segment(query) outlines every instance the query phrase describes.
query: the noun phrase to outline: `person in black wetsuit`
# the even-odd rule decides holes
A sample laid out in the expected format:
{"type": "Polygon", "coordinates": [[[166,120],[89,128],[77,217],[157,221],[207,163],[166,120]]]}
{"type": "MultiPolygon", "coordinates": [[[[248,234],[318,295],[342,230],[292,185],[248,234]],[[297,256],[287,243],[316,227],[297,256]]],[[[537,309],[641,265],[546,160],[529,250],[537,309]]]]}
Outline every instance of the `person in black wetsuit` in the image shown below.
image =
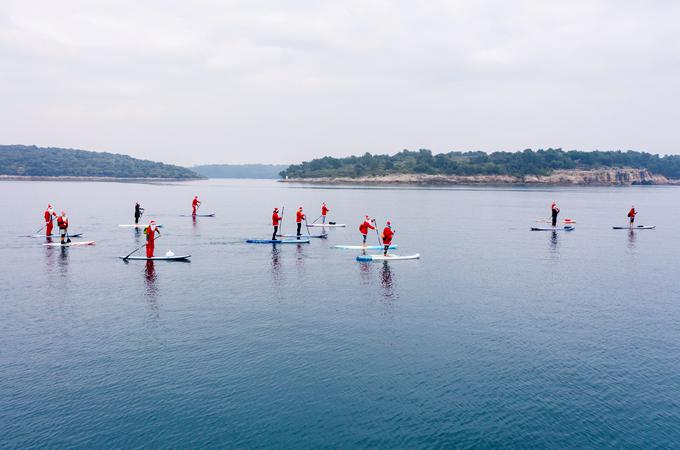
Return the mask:
{"type": "Polygon", "coordinates": [[[558,213],[559,215],[560,210],[557,206],[555,202],[553,201],[551,208],[552,226],[556,228],[558,213]]]}
{"type": "Polygon", "coordinates": [[[135,210],[134,214],[135,220],[135,224],[138,224],[139,220],[143,214],[144,210],[144,208],[142,208],[138,202],[135,205],[135,210]]]}

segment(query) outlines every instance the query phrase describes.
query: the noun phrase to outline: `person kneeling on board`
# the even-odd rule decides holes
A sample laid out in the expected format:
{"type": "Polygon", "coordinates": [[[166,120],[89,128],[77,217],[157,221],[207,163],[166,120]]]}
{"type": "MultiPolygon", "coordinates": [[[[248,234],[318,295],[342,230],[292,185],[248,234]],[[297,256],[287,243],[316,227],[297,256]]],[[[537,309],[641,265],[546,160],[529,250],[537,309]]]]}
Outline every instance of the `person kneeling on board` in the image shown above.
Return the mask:
{"type": "Polygon", "coordinates": [[[300,206],[296,214],[297,232],[297,238],[299,241],[301,234],[301,230],[302,220],[306,220],[305,214],[303,212],[303,208],[304,207],[300,206]]]}
{"type": "Polygon", "coordinates": [[[629,219],[629,227],[632,228],[633,228],[635,217],[637,215],[637,211],[636,211],[634,206],[631,206],[631,208],[627,216],[629,219]]]}
{"type": "Polygon", "coordinates": [[[154,250],[156,235],[157,232],[160,237],[160,229],[156,226],[156,222],[152,220],[149,224],[144,230],[146,237],[146,258],[154,258],[154,250]]]}
{"type": "Polygon", "coordinates": [[[70,239],[67,239],[67,231],[69,223],[66,213],[62,211],[60,216],[57,219],[57,224],[59,229],[61,241],[62,245],[66,243],[71,242],[70,239]]]}
{"type": "Polygon", "coordinates": [[[371,229],[375,230],[375,226],[372,225],[372,223],[375,223],[375,219],[371,219],[368,215],[366,215],[364,220],[360,226],[359,225],[359,230],[362,235],[363,241],[363,245],[365,246],[366,245],[368,230],[371,229]]]}
{"type": "Polygon", "coordinates": [[[47,208],[44,213],[44,217],[46,224],[46,236],[48,237],[52,235],[53,227],[53,218],[58,216],[57,215],[52,208],[52,204],[48,204],[47,208]]]}
{"type": "Polygon", "coordinates": [[[553,227],[556,227],[558,214],[559,214],[560,210],[557,206],[554,200],[551,206],[551,222],[553,227]]]}
{"type": "Polygon", "coordinates": [[[392,241],[393,236],[395,232],[392,230],[390,221],[386,221],[386,227],[385,227],[381,236],[383,245],[384,245],[384,256],[387,256],[387,253],[392,241]]]}
{"type": "Polygon", "coordinates": [[[274,208],[272,216],[272,220],[273,230],[272,240],[276,240],[279,226],[279,221],[280,223],[281,218],[278,213],[278,208],[274,208]]]}
{"type": "Polygon", "coordinates": [[[134,216],[135,222],[133,223],[138,224],[139,220],[143,214],[144,210],[138,202],[136,202],[135,207],[134,216]]]}

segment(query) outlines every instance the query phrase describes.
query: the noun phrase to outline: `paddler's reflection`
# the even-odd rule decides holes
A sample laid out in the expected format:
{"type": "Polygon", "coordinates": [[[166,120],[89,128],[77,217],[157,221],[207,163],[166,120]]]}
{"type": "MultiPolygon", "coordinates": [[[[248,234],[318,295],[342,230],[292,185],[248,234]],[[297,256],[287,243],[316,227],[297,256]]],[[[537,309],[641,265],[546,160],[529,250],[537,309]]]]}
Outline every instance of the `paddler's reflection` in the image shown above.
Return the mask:
{"type": "Polygon", "coordinates": [[[280,258],[280,249],[275,245],[273,245],[271,255],[271,272],[274,278],[274,279],[278,279],[280,274],[280,265],[281,267],[280,258]]]}
{"type": "Polygon", "coordinates": [[[393,280],[390,266],[388,261],[383,261],[382,267],[380,273],[380,277],[381,285],[383,289],[383,295],[386,299],[390,299],[394,296],[393,289],[393,280]]]}
{"type": "Polygon", "coordinates": [[[370,285],[371,283],[371,263],[369,262],[360,262],[358,265],[360,270],[360,274],[361,282],[364,285],[370,285]]]}
{"type": "Polygon", "coordinates": [[[552,253],[556,255],[559,254],[559,243],[558,232],[556,231],[552,231],[549,243],[551,252],[552,253]]]}
{"type": "Polygon", "coordinates": [[[145,274],[146,292],[147,296],[156,297],[158,290],[156,284],[157,277],[155,270],[154,261],[148,260],[145,267],[145,274]]]}
{"type": "Polygon", "coordinates": [[[634,230],[630,229],[628,232],[628,247],[630,250],[634,250],[636,246],[636,234],[634,230]]]}

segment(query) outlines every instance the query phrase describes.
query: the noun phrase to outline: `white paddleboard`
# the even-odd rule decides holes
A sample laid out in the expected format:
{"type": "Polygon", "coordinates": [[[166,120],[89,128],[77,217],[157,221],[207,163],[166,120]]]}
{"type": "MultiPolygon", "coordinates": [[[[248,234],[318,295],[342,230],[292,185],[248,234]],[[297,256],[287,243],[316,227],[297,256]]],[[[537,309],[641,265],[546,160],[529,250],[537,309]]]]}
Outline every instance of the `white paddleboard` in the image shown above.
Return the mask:
{"type": "MultiPolygon", "coordinates": [[[[305,238],[328,238],[328,233],[324,233],[319,235],[315,235],[301,234],[300,237],[305,238]]],[[[282,237],[291,238],[295,238],[298,236],[295,234],[277,234],[277,236],[282,237]]]]}
{"type": "Polygon", "coordinates": [[[346,224],[329,224],[311,223],[313,224],[308,224],[309,227],[322,227],[326,228],[333,227],[346,227],[346,224]]]}
{"type": "Polygon", "coordinates": [[[79,242],[74,242],[62,244],[59,242],[49,243],[45,243],[41,245],[45,246],[54,246],[63,247],[78,246],[95,245],[95,241],[77,241],[79,242]]]}
{"type": "MultiPolygon", "coordinates": [[[[149,225],[147,224],[120,224],[117,226],[121,227],[132,228],[145,228],[149,225]]],[[[163,225],[161,224],[156,224],[156,227],[163,227],[163,225]]]]}
{"type": "Polygon", "coordinates": [[[390,254],[386,255],[380,254],[374,255],[360,255],[356,257],[356,260],[361,262],[372,261],[380,261],[403,260],[411,260],[420,258],[420,254],[408,255],[398,255],[390,254]]]}
{"type": "MultiPolygon", "coordinates": [[[[60,239],[60,234],[53,234],[48,236],[44,234],[35,234],[27,237],[38,238],[60,239]]],[[[69,233],[69,237],[73,238],[76,237],[80,237],[84,234],[83,233],[79,233],[73,234],[69,233]]]]}
{"type": "Polygon", "coordinates": [[[633,227],[625,226],[616,226],[612,227],[613,229],[618,230],[639,230],[654,229],[657,227],[655,226],[650,226],[638,225],[633,227]]]}
{"type": "MultiPolygon", "coordinates": [[[[384,246],[372,245],[362,246],[364,245],[336,245],[332,247],[337,249],[360,250],[384,250],[384,246]]],[[[398,246],[395,244],[389,246],[389,249],[397,249],[398,246]]]]}
{"type": "Polygon", "coordinates": [[[567,225],[563,227],[531,227],[531,231],[572,231],[576,228],[575,227],[568,225],[567,225]]]}
{"type": "Polygon", "coordinates": [[[188,260],[192,255],[174,255],[172,256],[157,256],[149,258],[142,256],[131,256],[127,258],[123,256],[118,257],[121,259],[128,260],[135,260],[158,261],[173,261],[188,260]]]}

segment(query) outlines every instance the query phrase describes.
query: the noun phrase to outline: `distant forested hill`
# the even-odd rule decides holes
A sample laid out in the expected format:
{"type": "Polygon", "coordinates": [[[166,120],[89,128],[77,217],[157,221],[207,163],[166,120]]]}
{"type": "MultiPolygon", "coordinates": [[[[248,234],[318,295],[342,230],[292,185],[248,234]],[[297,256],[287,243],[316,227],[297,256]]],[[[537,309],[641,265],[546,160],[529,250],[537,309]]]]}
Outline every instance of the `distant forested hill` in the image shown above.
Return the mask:
{"type": "Polygon", "coordinates": [[[626,168],[644,168],[653,173],[676,179],[680,178],[680,155],[661,156],[637,151],[564,151],[560,149],[551,149],[534,151],[529,149],[519,152],[453,152],[433,155],[429,150],[422,149],[418,151],[405,150],[395,155],[373,155],[367,152],[362,156],[354,156],[343,158],[326,157],[291,166],[280,173],[281,177],[298,178],[355,177],[380,176],[398,174],[487,175],[510,175],[514,176],[535,175],[548,175],[554,170],[567,169],[626,168]]]}
{"type": "Polygon", "coordinates": [[[71,177],[105,177],[128,178],[175,178],[184,179],[201,178],[198,174],[186,168],[147,160],[136,159],[126,155],[59,148],[42,148],[34,146],[12,145],[0,145],[0,175],[28,176],[71,177]]]}
{"type": "Polygon", "coordinates": [[[202,176],[210,178],[245,178],[268,179],[274,179],[278,178],[281,171],[286,169],[289,165],[275,165],[255,164],[233,165],[224,165],[217,164],[213,165],[201,165],[190,168],[202,176]]]}

